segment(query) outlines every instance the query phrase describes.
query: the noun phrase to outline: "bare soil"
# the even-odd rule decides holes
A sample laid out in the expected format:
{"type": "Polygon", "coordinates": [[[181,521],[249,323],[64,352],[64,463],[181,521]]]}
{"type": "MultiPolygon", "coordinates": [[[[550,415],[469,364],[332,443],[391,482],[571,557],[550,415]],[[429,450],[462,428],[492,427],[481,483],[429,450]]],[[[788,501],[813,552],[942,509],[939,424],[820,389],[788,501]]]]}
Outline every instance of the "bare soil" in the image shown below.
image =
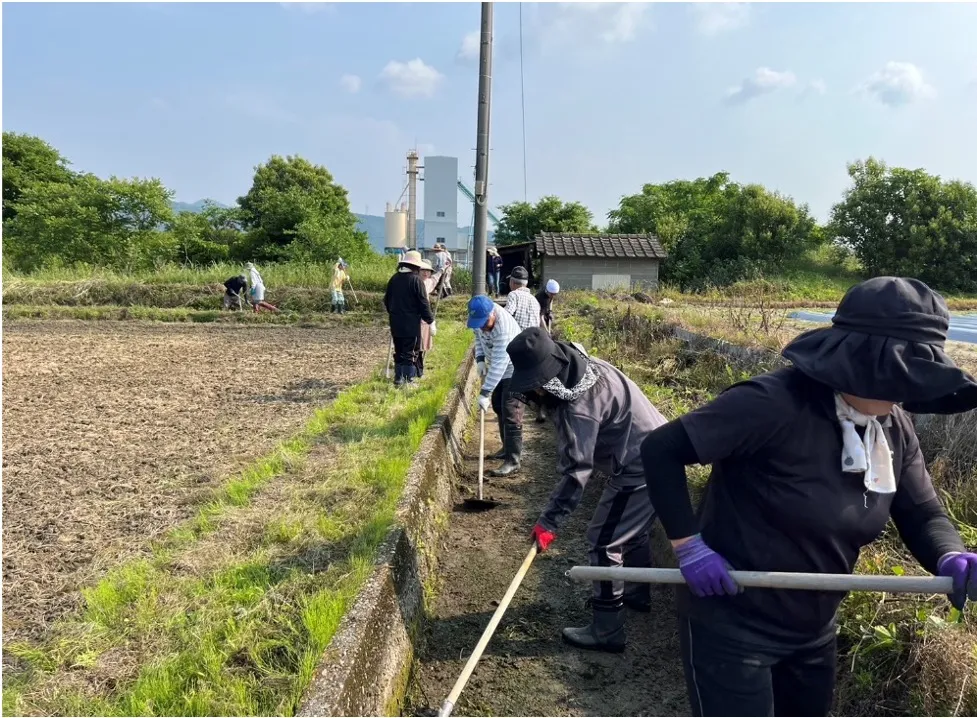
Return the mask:
{"type": "MultiPolygon", "coordinates": [[[[549,550],[536,559],[475,670],[456,707],[456,715],[596,716],[689,715],[670,589],[653,590],[652,614],[627,613],[627,652],[615,655],[577,650],[562,642],[562,627],[588,624],[591,612],[583,604],[590,594],[590,585],[571,582],[564,574],[572,565],[589,564],[584,535],[603,486],[596,476],[587,488],[584,499],[549,550]]],[[[503,501],[504,505],[484,513],[454,512],[441,557],[438,594],[423,632],[405,714],[435,716],[530,547],[529,534],[557,479],[552,426],[534,424],[532,412],[526,412],[523,472],[516,478],[489,479],[485,497],[503,501]]],[[[457,501],[471,495],[477,480],[477,436],[469,442],[465,473],[457,501]]],[[[500,447],[494,417],[486,422],[486,454],[500,447]]],[[[499,462],[486,462],[487,471],[499,462]]]]}
{"type": "Polygon", "coordinates": [[[175,325],[129,322],[114,324],[43,322],[6,322],[3,343],[3,640],[39,637],[52,621],[78,605],[79,589],[110,566],[146,550],[149,541],[193,513],[228,476],[299,430],[315,409],[350,384],[363,380],[383,361],[387,348],[383,327],[308,329],[274,326],[175,325]]]}

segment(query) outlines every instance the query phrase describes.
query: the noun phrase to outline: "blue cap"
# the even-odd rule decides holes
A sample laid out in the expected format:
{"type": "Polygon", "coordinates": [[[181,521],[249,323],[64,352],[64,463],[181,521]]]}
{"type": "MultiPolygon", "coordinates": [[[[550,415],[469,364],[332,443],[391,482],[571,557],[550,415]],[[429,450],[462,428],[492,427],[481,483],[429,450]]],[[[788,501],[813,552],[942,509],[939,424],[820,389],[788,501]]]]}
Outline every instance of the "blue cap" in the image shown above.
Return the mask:
{"type": "Polygon", "coordinates": [[[467,327],[471,329],[481,329],[487,322],[495,307],[495,303],[486,295],[476,295],[468,302],[468,314],[467,327]]]}

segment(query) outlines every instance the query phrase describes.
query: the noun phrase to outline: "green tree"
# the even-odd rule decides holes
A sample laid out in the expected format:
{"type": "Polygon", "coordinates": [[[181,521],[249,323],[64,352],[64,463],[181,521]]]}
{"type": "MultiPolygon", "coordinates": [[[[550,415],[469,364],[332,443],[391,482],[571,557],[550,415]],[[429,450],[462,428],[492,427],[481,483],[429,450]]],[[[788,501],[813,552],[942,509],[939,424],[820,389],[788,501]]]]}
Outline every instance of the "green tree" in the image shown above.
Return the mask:
{"type": "Polygon", "coordinates": [[[253,184],[247,195],[238,199],[245,225],[251,230],[251,250],[256,258],[274,260],[298,257],[315,261],[330,261],[343,252],[343,256],[358,257],[370,251],[367,236],[355,230],[356,219],[351,211],[346,190],[335,182],[327,169],[296,156],[282,157],[276,155],[263,165],[256,168],[253,184]]]}
{"type": "Polygon", "coordinates": [[[2,132],[2,191],[3,195],[2,218],[4,222],[14,218],[17,212],[17,206],[27,187],[40,183],[67,183],[73,179],[74,174],[68,167],[68,161],[54,148],[38,137],[10,132],[2,132]]]}
{"type": "Polygon", "coordinates": [[[650,233],[658,237],[669,256],[662,266],[662,280],[677,284],[684,290],[698,290],[710,285],[721,286],[781,268],[823,240],[823,233],[811,216],[806,205],[797,205],[789,198],[769,191],[760,185],[743,185],[730,181],[728,173],[721,172],[707,178],[644,185],[641,193],[622,198],[618,208],[609,213],[609,231],[624,233],[650,233]]]}
{"type": "Polygon", "coordinates": [[[535,205],[525,202],[516,202],[500,207],[502,217],[495,231],[495,242],[499,247],[530,241],[542,232],[585,233],[596,232],[592,214],[585,206],[577,202],[564,202],[554,196],[544,196],[535,205]]]}
{"type": "Polygon", "coordinates": [[[246,234],[242,231],[241,210],[237,208],[225,208],[207,201],[200,213],[182,212],[176,215],[168,230],[175,244],[175,252],[179,261],[186,264],[195,265],[226,261],[230,259],[244,260],[248,255],[246,234]]]}
{"type": "Polygon", "coordinates": [[[111,178],[105,181],[91,174],[83,174],[70,183],[44,182],[26,186],[17,204],[17,214],[5,227],[4,253],[17,268],[28,271],[52,264],[70,265],[79,263],[127,269],[150,265],[155,261],[167,261],[173,258],[173,248],[166,235],[158,230],[162,225],[173,220],[169,202],[171,194],[158,179],[144,180],[111,178]]]}
{"type": "Polygon", "coordinates": [[[888,168],[884,162],[870,158],[849,165],[847,169],[853,185],[845,192],[843,200],[832,208],[830,229],[840,244],[851,249],[869,275],[912,276],[944,290],[957,291],[977,291],[977,190],[972,184],[956,181],[945,181],[920,169],[888,168]]]}

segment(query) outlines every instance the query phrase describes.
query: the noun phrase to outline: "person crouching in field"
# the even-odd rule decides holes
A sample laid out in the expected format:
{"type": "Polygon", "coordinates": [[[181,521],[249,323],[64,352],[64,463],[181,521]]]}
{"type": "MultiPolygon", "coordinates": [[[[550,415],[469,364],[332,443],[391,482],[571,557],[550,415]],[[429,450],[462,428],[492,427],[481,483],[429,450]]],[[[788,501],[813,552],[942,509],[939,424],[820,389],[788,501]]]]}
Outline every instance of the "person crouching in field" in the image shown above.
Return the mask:
{"type": "Polygon", "coordinates": [[[223,306],[224,310],[243,310],[246,301],[247,279],[245,275],[241,274],[230,278],[223,283],[225,290],[223,297],[223,306]]]}
{"type": "MultiPolygon", "coordinates": [[[[519,333],[506,348],[514,369],[508,390],[530,403],[547,407],[555,424],[559,481],[531,533],[540,551],[547,550],[566,518],[577,508],[595,469],[608,477],[587,531],[591,566],[649,567],[650,563],[650,531],[656,514],[648,500],[640,452],[641,442],[650,432],[667,422],[637,386],[613,365],[589,356],[581,345],[554,341],[545,330],[537,326],[519,333]]],[[[563,629],[563,640],[578,648],[620,653],[625,647],[624,606],[646,613],[650,611],[650,584],[625,585],[622,581],[593,583],[592,622],[584,627],[563,629]]]]}
{"type": "Polygon", "coordinates": [[[384,299],[384,306],[388,314],[390,329],[394,345],[395,386],[411,384],[417,375],[417,354],[420,348],[421,336],[421,322],[433,325],[434,319],[428,300],[426,289],[419,273],[423,266],[420,252],[413,250],[406,253],[398,264],[397,271],[387,284],[384,299]]]}
{"type": "Polygon", "coordinates": [[[331,285],[332,295],[331,313],[346,314],[346,305],[343,290],[344,284],[348,281],[349,277],[347,272],[348,264],[340,257],[338,261],[334,266],[332,281],[331,285]]]}
{"type": "Polygon", "coordinates": [[[906,547],[927,571],[952,578],[951,603],[959,609],[977,597],[977,554],[967,550],[941,504],[928,473],[910,414],[952,414],[977,408],[977,381],[955,366],[944,350],[950,317],[944,299],[919,280],[879,276],[850,288],[828,327],[803,333],[782,350],[793,365],[734,385],[710,403],[652,432],[641,445],[649,495],[675,550],[686,585],[679,590],[679,632],[686,680],[693,716],[827,716],[833,701],[837,655],[837,610],[846,594],[837,591],[749,589],[741,592],[728,570],[852,574],[862,547],[877,539],[891,517],[906,547]],[[684,467],[694,464],[713,465],[698,517],[692,511],[684,467]]]}
{"type": "Polygon", "coordinates": [[[263,309],[267,311],[278,312],[278,308],[264,301],[265,287],[260,274],[253,263],[250,262],[246,265],[250,275],[251,285],[249,294],[252,305],[256,313],[263,309]]]}

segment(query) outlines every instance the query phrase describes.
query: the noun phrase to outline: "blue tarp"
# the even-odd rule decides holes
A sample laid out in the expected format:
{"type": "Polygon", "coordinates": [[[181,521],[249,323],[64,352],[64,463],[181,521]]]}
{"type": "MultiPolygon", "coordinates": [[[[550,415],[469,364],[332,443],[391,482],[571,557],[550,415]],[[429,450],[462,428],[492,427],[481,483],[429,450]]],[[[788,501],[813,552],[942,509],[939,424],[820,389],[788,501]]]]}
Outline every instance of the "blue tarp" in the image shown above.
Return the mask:
{"type": "MultiPolygon", "coordinates": [[[[955,341],[977,344],[977,315],[965,314],[967,315],[951,315],[948,339],[955,341]]],[[[798,311],[790,314],[790,318],[805,321],[821,323],[829,323],[834,313],[827,313],[803,311],[798,311]]]]}

